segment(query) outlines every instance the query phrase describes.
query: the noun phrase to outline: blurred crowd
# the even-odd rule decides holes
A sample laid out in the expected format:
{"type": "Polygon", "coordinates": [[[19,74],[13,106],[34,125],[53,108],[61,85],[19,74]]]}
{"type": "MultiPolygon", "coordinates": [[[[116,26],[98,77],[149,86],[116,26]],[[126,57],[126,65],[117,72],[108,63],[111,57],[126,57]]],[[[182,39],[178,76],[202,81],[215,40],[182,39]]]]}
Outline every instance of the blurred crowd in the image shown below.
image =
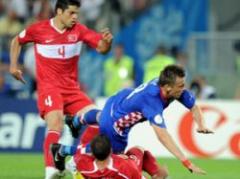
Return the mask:
{"type": "MultiPolygon", "coordinates": [[[[53,10],[56,0],[0,0],[0,85],[0,96],[2,97],[7,96],[21,98],[34,98],[36,89],[35,74],[35,66],[33,46],[26,46],[19,60],[24,73],[24,78],[28,81],[25,86],[11,77],[8,72],[9,58],[9,47],[11,39],[17,34],[23,30],[25,26],[39,20],[48,19],[52,17],[54,13],[53,10]]],[[[80,10],[80,22],[87,25],[89,27],[98,30],[108,26],[114,34],[118,33],[120,29],[127,25],[140,15],[159,0],[113,0],[109,1],[105,0],[82,0],[82,4],[80,10]]],[[[104,75],[103,79],[104,83],[102,87],[100,95],[109,96],[113,94],[118,90],[125,87],[130,87],[134,86],[134,60],[124,52],[124,46],[121,44],[114,44],[112,55],[105,58],[102,71],[104,75]]],[[[161,69],[170,64],[178,64],[184,66],[187,72],[189,71],[188,66],[188,56],[186,52],[180,51],[175,47],[167,48],[161,44],[155,53],[150,59],[146,60],[146,64],[144,64],[144,82],[158,76],[161,69]]],[[[217,98],[217,91],[213,86],[209,85],[205,77],[201,75],[194,77],[188,75],[187,78],[188,85],[199,99],[217,98]]],[[[99,93],[92,96],[93,98],[99,96],[99,93]]],[[[82,83],[83,91],[85,85],[82,83]]],[[[89,89],[85,88],[87,93],[89,89]]]]}
{"type": "MultiPolygon", "coordinates": [[[[9,48],[12,38],[23,30],[25,26],[36,21],[52,18],[54,12],[54,8],[56,0],[0,0],[0,72],[0,93],[1,97],[5,96],[9,96],[21,98],[28,98],[33,96],[36,89],[35,78],[35,67],[33,47],[31,45],[26,47],[20,57],[19,61],[24,72],[24,76],[27,81],[26,86],[14,80],[8,73],[9,57],[9,48]]],[[[81,0],[80,19],[81,22],[91,28],[98,30],[102,29],[104,27],[109,27],[113,33],[117,33],[123,26],[129,23],[151,5],[155,0],[148,1],[146,0],[130,0],[126,1],[114,0],[109,1],[103,0],[81,0]]]]}

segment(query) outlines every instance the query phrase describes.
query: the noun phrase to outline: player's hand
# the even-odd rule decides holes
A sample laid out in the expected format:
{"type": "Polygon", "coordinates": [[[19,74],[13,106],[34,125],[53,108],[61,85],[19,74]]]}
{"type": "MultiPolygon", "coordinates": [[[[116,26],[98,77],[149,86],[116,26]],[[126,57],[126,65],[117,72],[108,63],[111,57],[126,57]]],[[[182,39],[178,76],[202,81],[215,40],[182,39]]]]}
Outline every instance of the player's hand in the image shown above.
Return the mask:
{"type": "Polygon", "coordinates": [[[182,164],[192,173],[194,173],[203,175],[207,174],[205,173],[207,172],[202,169],[196,166],[189,160],[186,160],[182,161],[182,164]]]}
{"type": "Polygon", "coordinates": [[[199,133],[208,134],[210,134],[215,133],[213,131],[207,128],[198,128],[197,131],[199,133]]]}
{"type": "Polygon", "coordinates": [[[17,80],[23,83],[24,84],[27,82],[24,80],[22,71],[16,68],[10,68],[10,72],[13,77],[17,80]]]}
{"type": "Polygon", "coordinates": [[[207,172],[202,169],[198,167],[193,164],[191,164],[188,168],[188,170],[192,173],[203,175],[207,174],[205,173],[207,172]]]}
{"type": "Polygon", "coordinates": [[[105,29],[101,30],[102,36],[103,37],[102,40],[108,43],[111,43],[113,38],[113,36],[109,29],[107,28],[103,28],[105,29]]]}

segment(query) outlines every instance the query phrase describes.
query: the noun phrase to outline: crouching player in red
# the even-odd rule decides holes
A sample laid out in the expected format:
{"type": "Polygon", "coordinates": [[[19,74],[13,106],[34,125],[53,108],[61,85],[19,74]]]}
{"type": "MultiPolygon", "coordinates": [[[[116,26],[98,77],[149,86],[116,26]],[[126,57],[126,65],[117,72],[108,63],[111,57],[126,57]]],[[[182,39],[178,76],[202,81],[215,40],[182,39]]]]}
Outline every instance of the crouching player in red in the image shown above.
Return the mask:
{"type": "Polygon", "coordinates": [[[157,162],[150,152],[143,149],[139,147],[134,147],[130,149],[124,154],[118,155],[112,154],[111,144],[109,138],[102,134],[95,137],[92,141],[90,145],[91,153],[88,153],[89,149],[81,146],[76,149],[76,147],[65,146],[58,144],[53,144],[51,149],[54,156],[54,160],[56,167],[61,171],[64,164],[64,160],[67,155],[74,155],[74,161],[76,165],[77,170],[82,174],[84,178],[90,179],[95,178],[103,178],[126,179],[139,179],[144,178],[142,175],[142,171],[146,172],[154,179],[165,179],[168,174],[167,170],[163,167],[160,168],[157,163],[157,162]],[[61,148],[65,148],[69,147],[69,153],[61,153],[61,148]]]}

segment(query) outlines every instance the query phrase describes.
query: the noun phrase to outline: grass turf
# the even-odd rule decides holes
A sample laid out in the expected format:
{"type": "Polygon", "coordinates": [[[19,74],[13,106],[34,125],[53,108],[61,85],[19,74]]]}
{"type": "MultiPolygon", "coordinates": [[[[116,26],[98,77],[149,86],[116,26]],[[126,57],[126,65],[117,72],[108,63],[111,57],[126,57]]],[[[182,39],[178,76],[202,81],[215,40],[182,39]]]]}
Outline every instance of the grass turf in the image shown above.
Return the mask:
{"type": "MultiPolygon", "coordinates": [[[[170,174],[169,179],[240,179],[240,160],[223,160],[201,159],[193,159],[192,161],[197,165],[207,171],[207,175],[203,176],[199,176],[194,174],[192,174],[181,165],[180,162],[175,159],[171,158],[162,158],[158,160],[161,165],[167,164],[170,174]]],[[[43,158],[41,154],[18,154],[0,153],[0,179],[44,179],[44,173],[43,158]]],[[[71,175],[64,177],[67,179],[71,179],[71,175]]]]}

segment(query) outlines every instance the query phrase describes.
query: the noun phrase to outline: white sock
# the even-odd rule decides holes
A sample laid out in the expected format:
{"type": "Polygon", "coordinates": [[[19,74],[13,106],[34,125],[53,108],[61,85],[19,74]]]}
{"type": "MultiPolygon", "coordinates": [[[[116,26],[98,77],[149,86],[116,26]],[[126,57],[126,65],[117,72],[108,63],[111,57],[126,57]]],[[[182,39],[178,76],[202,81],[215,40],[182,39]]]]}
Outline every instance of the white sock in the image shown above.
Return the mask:
{"type": "Polygon", "coordinates": [[[53,167],[51,167],[49,166],[45,168],[45,179],[58,179],[59,177],[60,171],[57,169],[53,167]]]}

